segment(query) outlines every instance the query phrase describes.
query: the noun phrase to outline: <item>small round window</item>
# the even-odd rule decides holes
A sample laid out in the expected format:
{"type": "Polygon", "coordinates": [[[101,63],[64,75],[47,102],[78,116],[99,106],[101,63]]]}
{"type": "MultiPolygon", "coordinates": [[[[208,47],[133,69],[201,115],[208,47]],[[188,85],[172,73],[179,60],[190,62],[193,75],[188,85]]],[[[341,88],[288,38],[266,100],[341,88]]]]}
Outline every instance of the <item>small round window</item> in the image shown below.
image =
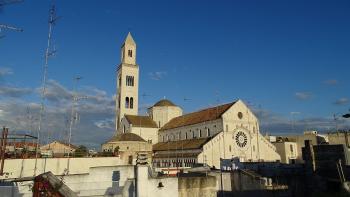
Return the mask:
{"type": "Polygon", "coordinates": [[[243,117],[243,113],[242,112],[238,112],[238,114],[237,114],[239,119],[242,119],[243,117]]]}

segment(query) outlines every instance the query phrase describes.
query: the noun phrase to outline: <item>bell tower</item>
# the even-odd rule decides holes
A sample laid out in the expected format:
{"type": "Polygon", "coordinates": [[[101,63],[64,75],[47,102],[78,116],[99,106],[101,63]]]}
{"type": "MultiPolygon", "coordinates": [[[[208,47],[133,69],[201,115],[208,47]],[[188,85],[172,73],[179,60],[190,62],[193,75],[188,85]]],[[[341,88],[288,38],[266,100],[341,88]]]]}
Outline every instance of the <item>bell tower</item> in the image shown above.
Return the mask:
{"type": "Polygon", "coordinates": [[[136,63],[136,44],[129,32],[124,42],[121,47],[121,63],[117,69],[117,85],[116,108],[116,128],[117,134],[124,131],[120,128],[121,120],[126,114],[131,115],[138,115],[138,99],[139,71],[139,67],[136,63]]]}

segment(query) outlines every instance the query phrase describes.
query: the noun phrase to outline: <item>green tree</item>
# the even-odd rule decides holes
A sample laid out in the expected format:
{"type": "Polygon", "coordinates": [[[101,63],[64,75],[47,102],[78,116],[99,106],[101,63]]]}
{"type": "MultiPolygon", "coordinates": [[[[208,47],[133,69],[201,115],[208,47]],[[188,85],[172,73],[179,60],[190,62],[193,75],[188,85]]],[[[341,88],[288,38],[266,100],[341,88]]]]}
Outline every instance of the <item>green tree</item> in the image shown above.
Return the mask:
{"type": "Polygon", "coordinates": [[[76,157],[80,157],[87,156],[88,152],[88,151],[87,147],[86,147],[82,145],[81,145],[76,149],[75,154],[76,157]]]}

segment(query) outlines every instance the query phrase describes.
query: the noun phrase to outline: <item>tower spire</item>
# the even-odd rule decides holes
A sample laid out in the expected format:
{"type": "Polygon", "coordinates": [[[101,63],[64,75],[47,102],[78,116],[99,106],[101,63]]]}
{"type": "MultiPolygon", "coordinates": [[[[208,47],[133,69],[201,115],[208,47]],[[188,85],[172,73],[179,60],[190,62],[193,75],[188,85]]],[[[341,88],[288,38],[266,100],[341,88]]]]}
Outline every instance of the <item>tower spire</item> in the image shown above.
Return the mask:
{"type": "Polygon", "coordinates": [[[130,32],[128,32],[127,36],[123,44],[124,47],[126,44],[137,46],[136,45],[136,44],[130,32]]]}

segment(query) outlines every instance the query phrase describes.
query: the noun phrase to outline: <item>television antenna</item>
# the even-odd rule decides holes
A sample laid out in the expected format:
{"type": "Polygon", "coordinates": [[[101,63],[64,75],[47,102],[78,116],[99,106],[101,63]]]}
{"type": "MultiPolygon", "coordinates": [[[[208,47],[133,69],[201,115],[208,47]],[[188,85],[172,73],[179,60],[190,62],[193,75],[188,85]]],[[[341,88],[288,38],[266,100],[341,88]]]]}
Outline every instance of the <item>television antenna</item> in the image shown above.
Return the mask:
{"type": "MultiPolygon", "coordinates": [[[[0,22],[0,39],[5,37],[5,35],[1,35],[2,32],[6,30],[10,30],[18,32],[23,32],[23,29],[10,25],[2,24],[0,22]]],[[[0,0],[0,13],[1,11],[2,10],[4,6],[12,4],[19,3],[23,2],[23,0],[0,0]]]]}
{"type": "Polygon", "coordinates": [[[53,1],[49,12],[48,31],[47,46],[45,54],[45,60],[43,68],[42,84],[41,93],[41,99],[39,116],[39,120],[37,134],[37,140],[36,155],[34,171],[34,176],[36,176],[37,167],[38,147],[39,149],[40,139],[40,135],[42,131],[42,122],[44,113],[46,89],[46,85],[48,68],[48,62],[49,58],[53,55],[55,50],[52,50],[51,44],[52,40],[52,36],[53,28],[55,25],[58,18],[56,15],[56,8],[53,1]]]}

